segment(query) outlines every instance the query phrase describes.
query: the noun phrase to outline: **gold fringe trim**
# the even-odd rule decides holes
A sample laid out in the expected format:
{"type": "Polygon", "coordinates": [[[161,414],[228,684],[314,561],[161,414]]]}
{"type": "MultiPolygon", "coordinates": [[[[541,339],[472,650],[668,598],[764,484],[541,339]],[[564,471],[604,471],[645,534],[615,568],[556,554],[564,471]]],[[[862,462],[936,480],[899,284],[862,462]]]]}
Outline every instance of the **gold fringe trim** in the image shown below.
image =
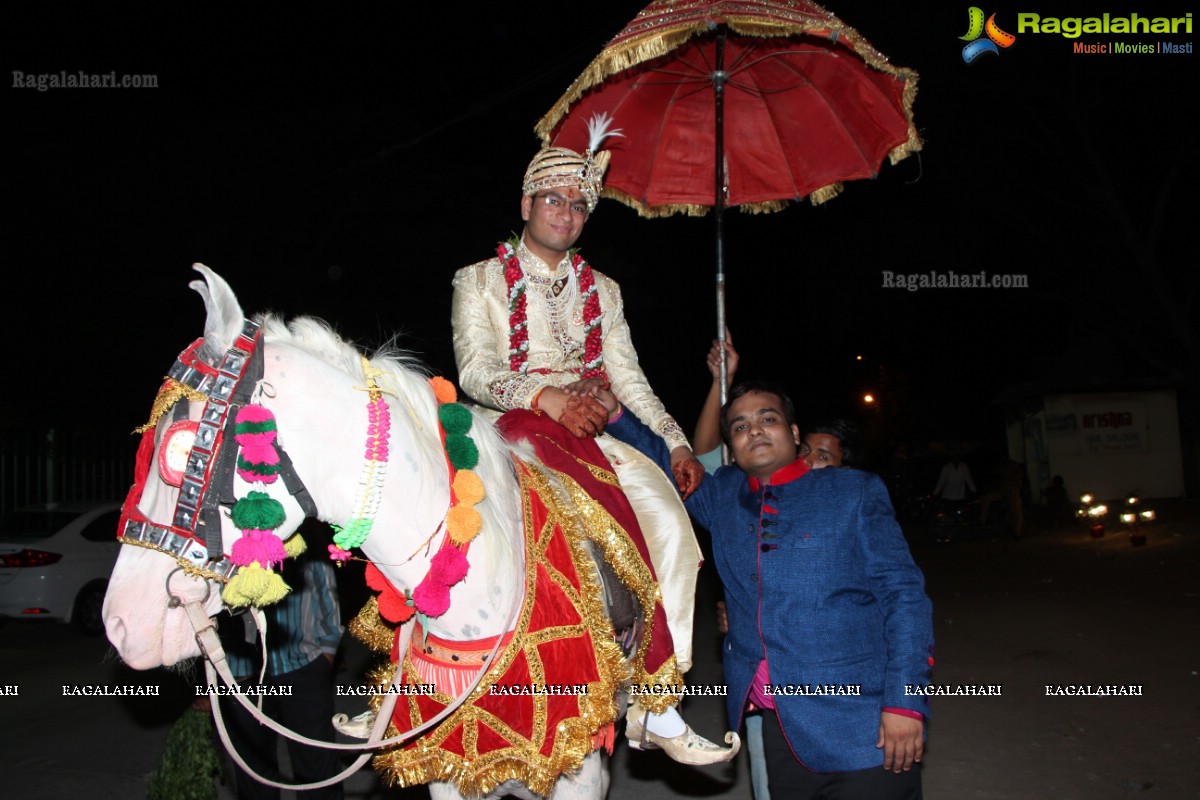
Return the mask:
{"type": "MultiPolygon", "coordinates": [[[[640,686],[646,684],[668,686],[677,686],[684,683],[675,658],[672,654],[656,673],[650,674],[645,671],[645,658],[654,633],[653,610],[656,604],[661,603],[661,595],[658,584],[649,568],[642,559],[627,531],[619,525],[607,511],[573,480],[565,474],[557,473],[578,513],[586,537],[598,546],[604,558],[612,567],[617,576],[636,596],[645,613],[645,627],[633,660],[633,684],[640,686]]],[[[680,698],[668,694],[639,696],[639,704],[653,713],[659,713],[676,704],[680,698]]],[[[596,599],[603,595],[596,576],[592,575],[592,580],[596,582],[596,599]]],[[[611,637],[611,624],[602,608],[606,625],[611,637]]],[[[589,565],[587,571],[593,573],[589,565]]]]}
{"type": "Polygon", "coordinates": [[[141,434],[155,427],[160,419],[181,397],[194,402],[203,402],[208,399],[204,394],[171,378],[166,377],[153,403],[149,420],[144,424],[132,430],[134,434],[141,434]]]}
{"type": "Polygon", "coordinates": [[[227,585],[229,578],[199,566],[187,560],[168,550],[151,543],[127,538],[123,536],[118,538],[122,545],[129,545],[146,548],[173,557],[188,577],[197,577],[218,582],[227,585]]]}
{"type": "Polygon", "coordinates": [[[395,640],[395,627],[387,623],[379,613],[377,599],[372,595],[348,625],[349,630],[353,636],[366,645],[373,651],[379,653],[390,653],[395,640]]]}
{"type": "Polygon", "coordinates": [[[832,199],[840,194],[844,189],[843,183],[834,183],[813,191],[809,196],[810,202],[815,206],[822,204],[832,199]]]}
{"type": "MultiPolygon", "coordinates": [[[[585,551],[584,540],[591,538],[587,525],[561,491],[557,491],[544,467],[520,462],[518,471],[522,491],[526,553],[525,587],[534,587],[539,563],[578,610],[582,623],[530,633],[528,629],[532,613],[530,597],[523,605],[512,640],[497,657],[470,697],[436,728],[406,748],[392,750],[375,757],[373,766],[392,785],[407,786],[435,781],[452,781],[463,795],[485,794],[506,780],[517,780],[539,794],[549,794],[561,774],[578,770],[586,756],[595,749],[595,734],[618,718],[616,699],[618,688],[630,680],[630,669],[613,637],[598,578],[585,551]],[[555,731],[547,731],[547,696],[529,696],[534,708],[533,736],[528,739],[510,728],[503,720],[477,707],[473,701],[488,693],[492,685],[503,677],[519,653],[524,655],[533,683],[544,683],[544,669],[537,645],[568,636],[591,635],[599,679],[588,684],[587,694],[578,696],[580,716],[561,721],[555,731]],[[559,525],[570,547],[580,585],[576,590],[565,576],[544,561],[554,525],[559,525]],[[510,746],[483,754],[478,752],[478,731],[481,724],[508,740],[510,746]],[[535,541],[531,512],[531,490],[536,492],[549,513],[535,541]],[[464,757],[441,749],[441,745],[461,724],[464,757]],[[554,746],[548,758],[539,752],[546,736],[553,736],[554,746]]],[[[415,696],[399,700],[408,703],[409,729],[423,722],[415,696]]],[[[389,682],[397,666],[388,664],[372,674],[378,684],[389,682]]],[[[406,652],[404,659],[404,672],[414,684],[419,682],[416,666],[406,652]]],[[[434,693],[433,698],[447,705],[455,698],[434,693]]],[[[401,732],[390,724],[389,736],[401,732]]],[[[382,698],[375,697],[372,705],[377,709],[382,698]]]]}

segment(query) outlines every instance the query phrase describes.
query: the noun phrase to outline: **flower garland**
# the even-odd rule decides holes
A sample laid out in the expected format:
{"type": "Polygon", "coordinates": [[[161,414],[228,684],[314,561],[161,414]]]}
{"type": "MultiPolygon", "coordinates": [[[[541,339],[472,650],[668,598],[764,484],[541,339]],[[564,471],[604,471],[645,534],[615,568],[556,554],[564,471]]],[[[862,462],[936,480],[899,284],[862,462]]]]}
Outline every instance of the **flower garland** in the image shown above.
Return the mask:
{"type": "MultiPolygon", "coordinates": [[[[510,332],[509,341],[509,361],[512,371],[527,375],[529,341],[526,294],[528,283],[516,252],[516,241],[499,243],[497,254],[503,268],[508,291],[510,332]]],[[[572,268],[576,274],[583,311],[585,340],[584,362],[581,378],[597,377],[608,380],[604,369],[600,303],[592,267],[573,249],[570,254],[572,268]]]]}
{"type": "Polygon", "coordinates": [[[468,434],[474,419],[469,409],[457,402],[457,393],[451,382],[435,376],[430,382],[439,403],[439,426],[450,477],[450,506],[445,519],[447,534],[438,551],[431,560],[429,571],[412,592],[399,593],[374,564],[368,564],[365,577],[368,586],[379,593],[377,600],[380,615],[391,622],[403,623],[416,614],[422,619],[423,628],[428,619],[442,616],[450,606],[450,588],[465,578],[469,569],[466,553],[468,545],[482,529],[482,518],[475,506],[486,496],[483,483],[473,469],[479,462],[478,447],[468,434]]]}
{"type": "Polygon", "coordinates": [[[354,515],[345,527],[334,526],[334,544],[329,546],[330,557],[341,564],[350,557],[349,549],[362,546],[370,534],[381,499],[387,468],[391,420],[388,405],[383,398],[376,379],[382,373],[363,357],[362,362],[367,381],[368,403],[368,428],[363,467],[359,480],[354,515]]]}

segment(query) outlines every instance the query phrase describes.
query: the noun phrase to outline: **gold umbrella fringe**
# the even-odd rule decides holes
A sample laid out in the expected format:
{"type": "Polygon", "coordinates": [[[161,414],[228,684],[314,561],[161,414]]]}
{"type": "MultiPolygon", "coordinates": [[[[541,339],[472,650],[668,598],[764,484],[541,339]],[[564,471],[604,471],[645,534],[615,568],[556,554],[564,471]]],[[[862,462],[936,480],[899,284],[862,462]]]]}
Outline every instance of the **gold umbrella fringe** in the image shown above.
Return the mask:
{"type": "Polygon", "coordinates": [[[909,123],[908,131],[909,135],[906,143],[894,149],[889,155],[890,164],[895,165],[913,153],[922,150],[923,143],[913,123],[912,109],[915,99],[920,78],[914,70],[903,70],[906,74],[902,100],[909,123]]]}
{"type": "MultiPolygon", "coordinates": [[[[535,131],[545,147],[549,145],[552,131],[574,103],[589,89],[612,76],[644,62],[666,55],[693,37],[710,32],[708,19],[680,23],[675,27],[655,25],[652,21],[646,33],[621,40],[619,35],[601,52],[535,126],[535,131]]],[[[823,17],[797,14],[793,20],[766,20],[756,15],[729,14],[722,19],[731,30],[740,34],[768,38],[776,38],[797,35],[812,35],[827,39],[836,34],[837,40],[852,48],[870,66],[905,81],[902,101],[909,128],[909,141],[905,155],[920,148],[920,140],[914,126],[912,108],[916,93],[917,73],[911,69],[894,67],[887,58],[853,28],[816,4],[810,4],[823,17]]]]}
{"type": "MultiPolygon", "coordinates": [[[[651,206],[614,187],[606,187],[602,192],[602,196],[615,200],[635,210],[641,217],[649,219],[663,218],[677,214],[698,217],[704,216],[711,210],[710,206],[699,204],[667,204],[651,206]]],[[[782,210],[794,201],[788,200],[774,200],[757,203],[744,203],[734,207],[740,212],[754,214],[774,213],[782,210]]],[[[835,183],[814,191],[807,196],[813,205],[818,205],[832,199],[843,191],[843,184],[835,183]]]]}

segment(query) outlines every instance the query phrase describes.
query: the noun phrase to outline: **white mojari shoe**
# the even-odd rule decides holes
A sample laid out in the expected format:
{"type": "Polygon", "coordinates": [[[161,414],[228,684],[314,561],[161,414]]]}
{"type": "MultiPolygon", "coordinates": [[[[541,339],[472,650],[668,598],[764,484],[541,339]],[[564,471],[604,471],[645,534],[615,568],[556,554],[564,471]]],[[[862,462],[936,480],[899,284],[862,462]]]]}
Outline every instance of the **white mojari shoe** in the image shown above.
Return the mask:
{"type": "Polygon", "coordinates": [[[706,765],[728,761],[734,758],[740,750],[740,739],[734,731],[727,732],[723,740],[732,747],[724,748],[697,734],[688,725],[684,732],[674,737],[661,736],[650,731],[645,722],[648,713],[635,704],[630,704],[626,718],[626,736],[630,747],[637,750],[661,749],[676,762],[691,765],[706,765]]]}

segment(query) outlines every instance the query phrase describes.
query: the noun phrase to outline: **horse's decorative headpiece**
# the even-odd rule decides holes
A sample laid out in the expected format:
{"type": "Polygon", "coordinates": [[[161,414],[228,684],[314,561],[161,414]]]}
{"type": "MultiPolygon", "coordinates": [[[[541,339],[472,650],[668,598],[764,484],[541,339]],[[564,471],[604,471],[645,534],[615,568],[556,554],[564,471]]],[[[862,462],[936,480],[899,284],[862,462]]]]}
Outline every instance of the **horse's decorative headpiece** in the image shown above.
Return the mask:
{"type": "Polygon", "coordinates": [[[558,147],[543,147],[533,158],[526,170],[523,183],[523,196],[533,196],[546,189],[571,186],[578,186],[587,203],[589,213],[595,210],[603,184],[603,178],[611,156],[611,152],[598,150],[608,136],[623,136],[621,130],[609,130],[613,118],[607,114],[594,115],[588,122],[589,136],[589,147],[581,154],[566,148],[558,147]]]}
{"type": "Polygon", "coordinates": [[[123,543],[149,548],[174,556],[186,573],[227,583],[224,597],[231,606],[277,602],[287,591],[286,583],[269,569],[286,555],[302,553],[304,542],[294,535],[285,546],[272,532],[286,517],[281,504],[262,491],[252,491],[240,499],[235,496],[233,482],[235,471],[246,481],[266,485],[281,475],[307,516],[317,511],[285,453],[276,447],[274,418],[267,409],[248,402],[263,375],[261,331],[257,323],[245,319],[240,333],[217,364],[202,358],[204,339],[197,340],[180,354],[167,376],[155,400],[149,421],[134,432],[142,433],[133,485],[124,504],[117,538],[123,543]],[[155,452],[155,430],[163,416],[172,413],[172,422],[162,436],[157,466],[161,480],[180,489],[170,524],[149,520],[138,508],[155,452]],[[245,531],[228,556],[223,553],[220,505],[232,506],[233,522],[245,531]],[[186,401],[205,403],[198,421],[190,421],[186,401]],[[240,458],[234,458],[237,449],[223,447],[230,438],[244,449],[240,458]]]}

